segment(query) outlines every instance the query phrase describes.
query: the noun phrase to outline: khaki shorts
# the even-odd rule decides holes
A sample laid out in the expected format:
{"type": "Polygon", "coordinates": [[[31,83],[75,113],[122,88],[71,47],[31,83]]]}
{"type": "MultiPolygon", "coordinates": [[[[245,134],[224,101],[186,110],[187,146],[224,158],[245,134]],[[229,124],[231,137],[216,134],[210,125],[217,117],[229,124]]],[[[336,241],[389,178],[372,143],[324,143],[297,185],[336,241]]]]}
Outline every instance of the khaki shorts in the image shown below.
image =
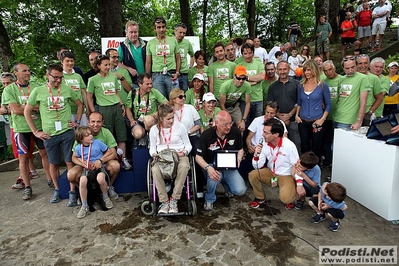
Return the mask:
{"type": "Polygon", "coordinates": [[[233,122],[236,123],[241,121],[242,119],[242,113],[240,107],[240,103],[238,102],[236,102],[232,107],[226,108],[227,112],[229,112],[232,117],[233,122]]]}
{"type": "Polygon", "coordinates": [[[325,52],[329,52],[330,50],[330,45],[329,38],[327,38],[321,43],[317,42],[317,50],[319,54],[321,54],[325,52]]]}

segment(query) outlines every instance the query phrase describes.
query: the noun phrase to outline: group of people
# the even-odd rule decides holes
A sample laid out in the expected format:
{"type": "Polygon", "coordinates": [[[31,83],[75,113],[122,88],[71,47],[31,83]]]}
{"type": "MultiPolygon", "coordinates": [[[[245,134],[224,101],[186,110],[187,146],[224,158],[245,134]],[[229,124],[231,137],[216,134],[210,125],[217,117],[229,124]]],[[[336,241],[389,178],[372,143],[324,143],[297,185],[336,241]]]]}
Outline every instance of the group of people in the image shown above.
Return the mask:
{"type": "MultiPolygon", "coordinates": [[[[331,217],[330,230],[337,231],[347,208],[344,202],[346,190],[338,183],[320,185],[320,166],[331,166],[333,133],[334,128],[357,130],[372,119],[383,115],[385,93],[389,90],[390,80],[381,74],[386,65],[383,58],[370,59],[366,54],[344,57],[341,62],[345,75],[336,74],[334,63],[319,56],[311,58],[309,45],[304,45],[299,53],[290,43],[273,47],[268,54],[260,45],[259,39],[246,38],[237,52],[236,45],[217,42],[213,48],[213,63],[205,66],[206,56],[203,51],[194,52],[190,43],[184,39],[187,28],[183,23],[175,26],[175,37],[166,36],[166,20],[157,16],[153,25],[157,36],[147,43],[139,37],[139,25],[131,20],[126,25],[126,38],[117,49],[108,49],[103,56],[94,51],[88,55],[93,68],[81,77],[74,63],[74,55],[69,51],[59,52],[61,65],[50,65],[46,72],[47,83],[41,87],[30,83],[30,68],[24,63],[15,64],[14,70],[17,80],[5,87],[2,97],[3,113],[10,112],[20,162],[21,182],[24,186],[23,200],[32,198],[28,160],[32,152],[31,141],[35,141],[41,155],[49,185],[55,189],[50,202],[55,203],[60,201],[58,181],[62,152],[68,171],[67,176],[70,183],[68,206],[77,206],[76,186],[86,186],[90,174],[96,175],[107,208],[113,208],[112,199],[119,197],[112,185],[120,170],[115,149],[120,148],[126,170],[132,168],[127,158],[127,138],[132,137],[142,146],[149,145],[149,153],[155,160],[164,149],[175,149],[179,160],[173,193],[169,199],[160,167],[155,164],[151,169],[161,203],[158,213],[177,213],[182,187],[190,165],[187,157],[190,153],[195,158],[198,188],[198,196],[202,196],[205,183],[207,188],[204,209],[210,212],[216,199],[216,187],[222,182],[227,196],[243,195],[248,187],[237,169],[217,169],[214,163],[214,152],[220,150],[237,150],[237,162],[238,168],[244,158],[251,159],[254,170],[249,173],[249,181],[254,190],[255,198],[248,205],[255,209],[266,200],[261,183],[280,187],[280,198],[287,209],[302,209],[306,196],[312,196],[309,205],[318,213],[311,221],[316,223],[325,219],[325,212],[331,217]],[[276,52],[281,53],[281,60],[275,61],[276,52]],[[187,60],[187,53],[191,56],[190,65],[187,60]],[[296,73],[299,67],[303,73],[296,73]]],[[[86,189],[80,189],[81,207],[77,216],[83,219],[88,210],[86,189]]],[[[388,65],[391,81],[397,79],[398,64],[393,62],[388,65]]],[[[397,109],[396,96],[387,105],[386,113],[397,109]]],[[[399,132],[399,127],[394,127],[392,133],[399,132]]]]}

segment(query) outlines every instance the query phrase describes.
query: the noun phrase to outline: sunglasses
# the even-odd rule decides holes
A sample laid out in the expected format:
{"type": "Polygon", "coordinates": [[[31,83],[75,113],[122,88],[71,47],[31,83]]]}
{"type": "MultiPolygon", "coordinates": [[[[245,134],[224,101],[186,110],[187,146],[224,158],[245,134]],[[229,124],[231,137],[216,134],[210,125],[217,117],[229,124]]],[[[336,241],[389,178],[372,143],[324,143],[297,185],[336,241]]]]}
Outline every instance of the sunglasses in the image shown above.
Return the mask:
{"type": "Polygon", "coordinates": [[[47,74],[56,80],[62,80],[63,78],[63,76],[54,76],[50,74],[47,74]]]}
{"type": "Polygon", "coordinates": [[[303,48],[302,50],[306,51],[310,49],[307,48],[303,48]]]}
{"type": "Polygon", "coordinates": [[[154,22],[157,23],[162,23],[166,24],[166,22],[164,18],[156,18],[154,22]]]}
{"type": "Polygon", "coordinates": [[[356,57],[354,56],[350,56],[352,57],[346,57],[341,60],[344,62],[351,60],[351,61],[356,59],[356,57]]]}
{"type": "Polygon", "coordinates": [[[186,98],[186,95],[180,95],[176,98],[181,99],[186,98]]]}
{"type": "Polygon", "coordinates": [[[7,78],[8,77],[13,78],[13,74],[9,72],[4,72],[1,74],[1,78],[7,78]]]}
{"type": "Polygon", "coordinates": [[[105,55],[101,55],[103,54],[97,56],[97,60],[108,59],[109,59],[109,56],[105,55]]]}
{"type": "Polygon", "coordinates": [[[114,59],[119,58],[119,56],[111,56],[110,58],[114,59]]]}
{"type": "Polygon", "coordinates": [[[247,77],[243,77],[243,78],[235,76],[235,78],[239,81],[244,81],[248,78],[247,77]]]}

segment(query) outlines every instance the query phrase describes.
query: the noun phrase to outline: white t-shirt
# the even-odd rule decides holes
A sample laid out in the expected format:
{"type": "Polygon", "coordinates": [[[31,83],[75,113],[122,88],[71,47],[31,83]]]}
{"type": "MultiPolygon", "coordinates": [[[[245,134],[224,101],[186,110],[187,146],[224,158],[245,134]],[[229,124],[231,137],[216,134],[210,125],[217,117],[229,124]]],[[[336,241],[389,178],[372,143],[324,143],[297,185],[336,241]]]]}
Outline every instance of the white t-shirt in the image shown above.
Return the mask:
{"type": "Polygon", "coordinates": [[[275,54],[277,51],[281,51],[283,53],[283,57],[282,60],[287,61],[287,59],[288,57],[286,52],[282,51],[281,50],[280,46],[275,46],[275,48],[274,46],[270,52],[269,50],[268,57],[268,62],[271,62],[276,60],[275,55],[275,54]]]}
{"type": "Polygon", "coordinates": [[[255,169],[262,168],[266,161],[266,157],[268,161],[267,166],[274,173],[278,176],[286,176],[291,175],[291,171],[294,164],[298,161],[299,157],[297,149],[294,143],[287,138],[283,137],[282,146],[280,147],[275,147],[274,149],[265,143],[263,147],[258,161],[252,160],[252,164],[255,169]],[[275,163],[275,169],[273,168],[275,163]]]}
{"type": "Polygon", "coordinates": [[[255,54],[254,52],[255,57],[259,57],[261,60],[263,64],[268,58],[268,54],[266,49],[262,47],[258,47],[260,48],[255,48],[255,54]]]}
{"type": "MultiPolygon", "coordinates": [[[[251,140],[251,144],[254,146],[256,146],[259,142],[260,139],[264,137],[262,137],[263,132],[263,128],[264,128],[263,124],[265,120],[264,116],[259,116],[254,119],[248,128],[248,130],[254,133],[255,133],[251,140]]],[[[273,117],[277,120],[281,122],[284,127],[284,133],[286,133],[288,132],[284,122],[277,118],[278,117],[273,117]]]]}
{"type": "MultiPolygon", "coordinates": [[[[387,5],[384,5],[381,7],[382,6],[378,6],[373,10],[372,14],[379,15],[387,11],[391,12],[391,8],[387,5]]],[[[373,26],[374,25],[378,24],[382,22],[386,22],[386,20],[389,16],[389,14],[388,12],[385,16],[376,18],[374,20],[373,26]]]]}
{"type": "Polygon", "coordinates": [[[298,55],[295,57],[291,56],[288,58],[288,62],[290,66],[289,76],[294,76],[296,75],[294,71],[290,68],[293,68],[295,70],[298,68],[299,64],[299,57],[298,55]]]}
{"type": "MultiPolygon", "coordinates": [[[[192,128],[195,124],[194,122],[201,119],[200,118],[200,117],[194,106],[193,106],[189,104],[184,104],[184,106],[181,110],[175,111],[175,121],[177,121],[181,123],[186,127],[187,131],[192,128]]],[[[190,136],[196,135],[199,131],[195,132],[191,132],[190,136]]]]}
{"type": "Polygon", "coordinates": [[[177,121],[174,121],[172,128],[164,128],[160,133],[157,125],[152,126],[149,133],[150,141],[150,155],[161,151],[168,148],[166,143],[169,142],[169,148],[174,149],[179,152],[180,151],[185,150],[190,154],[192,147],[190,141],[188,137],[187,130],[185,126],[177,121]],[[172,129],[172,135],[170,136],[171,130],[172,129]]]}

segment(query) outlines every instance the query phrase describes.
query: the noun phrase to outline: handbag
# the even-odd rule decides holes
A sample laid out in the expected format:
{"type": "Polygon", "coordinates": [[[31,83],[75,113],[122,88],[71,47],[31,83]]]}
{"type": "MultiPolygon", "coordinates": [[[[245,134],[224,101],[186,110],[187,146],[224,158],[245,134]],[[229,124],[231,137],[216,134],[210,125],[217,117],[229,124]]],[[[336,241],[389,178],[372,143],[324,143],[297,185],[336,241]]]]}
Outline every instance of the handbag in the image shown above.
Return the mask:
{"type": "Polygon", "coordinates": [[[178,154],[176,150],[167,148],[159,152],[153,162],[153,164],[158,164],[159,167],[162,175],[164,179],[173,179],[176,175],[179,158],[178,154]]]}

